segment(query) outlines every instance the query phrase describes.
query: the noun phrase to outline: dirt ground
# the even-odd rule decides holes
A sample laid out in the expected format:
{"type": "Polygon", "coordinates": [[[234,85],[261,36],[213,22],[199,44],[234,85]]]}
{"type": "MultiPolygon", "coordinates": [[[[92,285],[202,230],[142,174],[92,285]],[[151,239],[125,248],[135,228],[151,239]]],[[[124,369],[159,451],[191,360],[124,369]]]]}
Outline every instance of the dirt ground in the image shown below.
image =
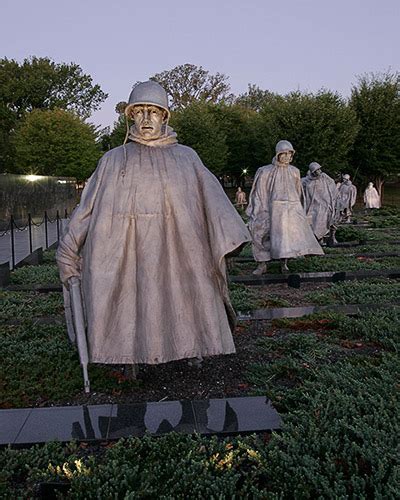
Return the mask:
{"type": "MultiPolygon", "coordinates": [[[[234,335],[234,340],[237,352],[233,355],[216,356],[204,359],[201,368],[189,366],[187,359],[154,366],[148,365],[140,366],[136,381],[127,380],[122,366],[104,367],[113,376],[121,382],[121,390],[110,394],[93,392],[88,396],[82,393],[71,399],[64,401],[57,401],[57,406],[82,404],[131,403],[170,400],[215,398],[245,396],[251,393],[252,389],[246,382],[245,374],[250,364],[270,360],[274,355],[261,354],[257,346],[257,341],[271,332],[271,322],[239,322],[234,335]]],[[[304,294],[309,291],[329,287],[328,283],[316,284],[306,283],[299,289],[289,288],[285,285],[279,284],[259,287],[259,291],[268,299],[268,297],[278,297],[287,300],[291,306],[306,305],[311,303],[305,301],[304,294]]]]}

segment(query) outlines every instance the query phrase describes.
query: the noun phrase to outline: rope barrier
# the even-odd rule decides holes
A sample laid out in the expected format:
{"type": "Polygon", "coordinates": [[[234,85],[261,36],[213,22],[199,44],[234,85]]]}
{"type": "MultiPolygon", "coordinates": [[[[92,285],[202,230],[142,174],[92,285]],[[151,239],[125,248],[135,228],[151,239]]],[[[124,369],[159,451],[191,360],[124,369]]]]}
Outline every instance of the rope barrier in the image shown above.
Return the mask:
{"type": "Polygon", "coordinates": [[[26,225],[22,227],[18,226],[16,222],[14,221],[16,220],[13,220],[13,224],[16,230],[17,229],[19,231],[23,231],[27,229],[28,228],[28,224],[26,224],[26,225]]]}
{"type": "Polygon", "coordinates": [[[0,233],[0,237],[5,236],[10,230],[10,223],[8,223],[7,228],[3,231],[5,232],[0,233]]]}

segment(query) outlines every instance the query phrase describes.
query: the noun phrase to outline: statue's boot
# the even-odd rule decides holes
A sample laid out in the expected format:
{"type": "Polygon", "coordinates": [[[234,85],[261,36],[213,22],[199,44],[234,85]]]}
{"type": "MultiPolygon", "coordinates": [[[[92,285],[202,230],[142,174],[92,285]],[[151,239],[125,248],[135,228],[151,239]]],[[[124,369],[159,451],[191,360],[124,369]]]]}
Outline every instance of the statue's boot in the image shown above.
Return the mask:
{"type": "Polygon", "coordinates": [[[260,263],[256,269],[252,272],[253,275],[260,276],[266,273],[267,271],[267,266],[265,262],[260,262],[260,263]]]}
{"type": "Polygon", "coordinates": [[[329,235],[327,239],[327,244],[330,248],[331,247],[338,245],[338,242],[335,237],[337,228],[333,226],[330,228],[330,232],[329,235]]]}
{"type": "Polygon", "coordinates": [[[287,263],[287,259],[283,259],[282,261],[281,259],[281,273],[285,274],[289,272],[289,269],[287,263]]]}
{"type": "Polygon", "coordinates": [[[130,380],[136,380],[137,376],[139,373],[139,365],[135,364],[125,364],[123,373],[126,378],[130,380]]]}
{"type": "Polygon", "coordinates": [[[203,359],[201,356],[199,357],[190,358],[188,361],[188,365],[192,367],[195,367],[199,369],[203,367],[202,366],[203,359]]]}

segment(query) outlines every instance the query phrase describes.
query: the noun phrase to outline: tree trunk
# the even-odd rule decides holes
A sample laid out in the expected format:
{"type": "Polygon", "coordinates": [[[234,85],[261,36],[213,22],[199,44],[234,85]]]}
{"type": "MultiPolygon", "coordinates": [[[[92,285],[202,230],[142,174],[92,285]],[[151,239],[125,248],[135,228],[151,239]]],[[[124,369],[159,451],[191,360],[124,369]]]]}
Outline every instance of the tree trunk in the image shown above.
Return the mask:
{"type": "Polygon", "coordinates": [[[376,176],[375,181],[376,188],[380,196],[381,203],[381,207],[383,204],[384,186],[384,179],[381,177],[377,177],[376,176]]]}

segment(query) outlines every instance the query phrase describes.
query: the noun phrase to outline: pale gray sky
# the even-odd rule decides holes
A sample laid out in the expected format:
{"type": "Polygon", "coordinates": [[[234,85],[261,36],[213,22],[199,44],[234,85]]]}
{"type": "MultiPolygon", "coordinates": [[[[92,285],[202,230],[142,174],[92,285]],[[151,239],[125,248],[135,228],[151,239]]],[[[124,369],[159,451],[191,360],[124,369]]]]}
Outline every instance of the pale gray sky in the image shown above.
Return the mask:
{"type": "Polygon", "coordinates": [[[400,69],[400,0],[215,0],[154,0],[150,1],[126,0],[0,0],[0,56],[20,61],[29,56],[47,56],[58,62],[76,62],[110,95],[101,110],[91,116],[91,121],[102,126],[111,125],[116,118],[114,107],[118,101],[127,100],[132,84],[139,80],[146,80],[155,73],[186,63],[201,65],[212,73],[221,72],[228,76],[234,94],[246,92],[248,83],[254,83],[265,89],[281,93],[297,89],[315,91],[323,87],[348,95],[357,75],[367,72],[396,71],[400,69]]]}

